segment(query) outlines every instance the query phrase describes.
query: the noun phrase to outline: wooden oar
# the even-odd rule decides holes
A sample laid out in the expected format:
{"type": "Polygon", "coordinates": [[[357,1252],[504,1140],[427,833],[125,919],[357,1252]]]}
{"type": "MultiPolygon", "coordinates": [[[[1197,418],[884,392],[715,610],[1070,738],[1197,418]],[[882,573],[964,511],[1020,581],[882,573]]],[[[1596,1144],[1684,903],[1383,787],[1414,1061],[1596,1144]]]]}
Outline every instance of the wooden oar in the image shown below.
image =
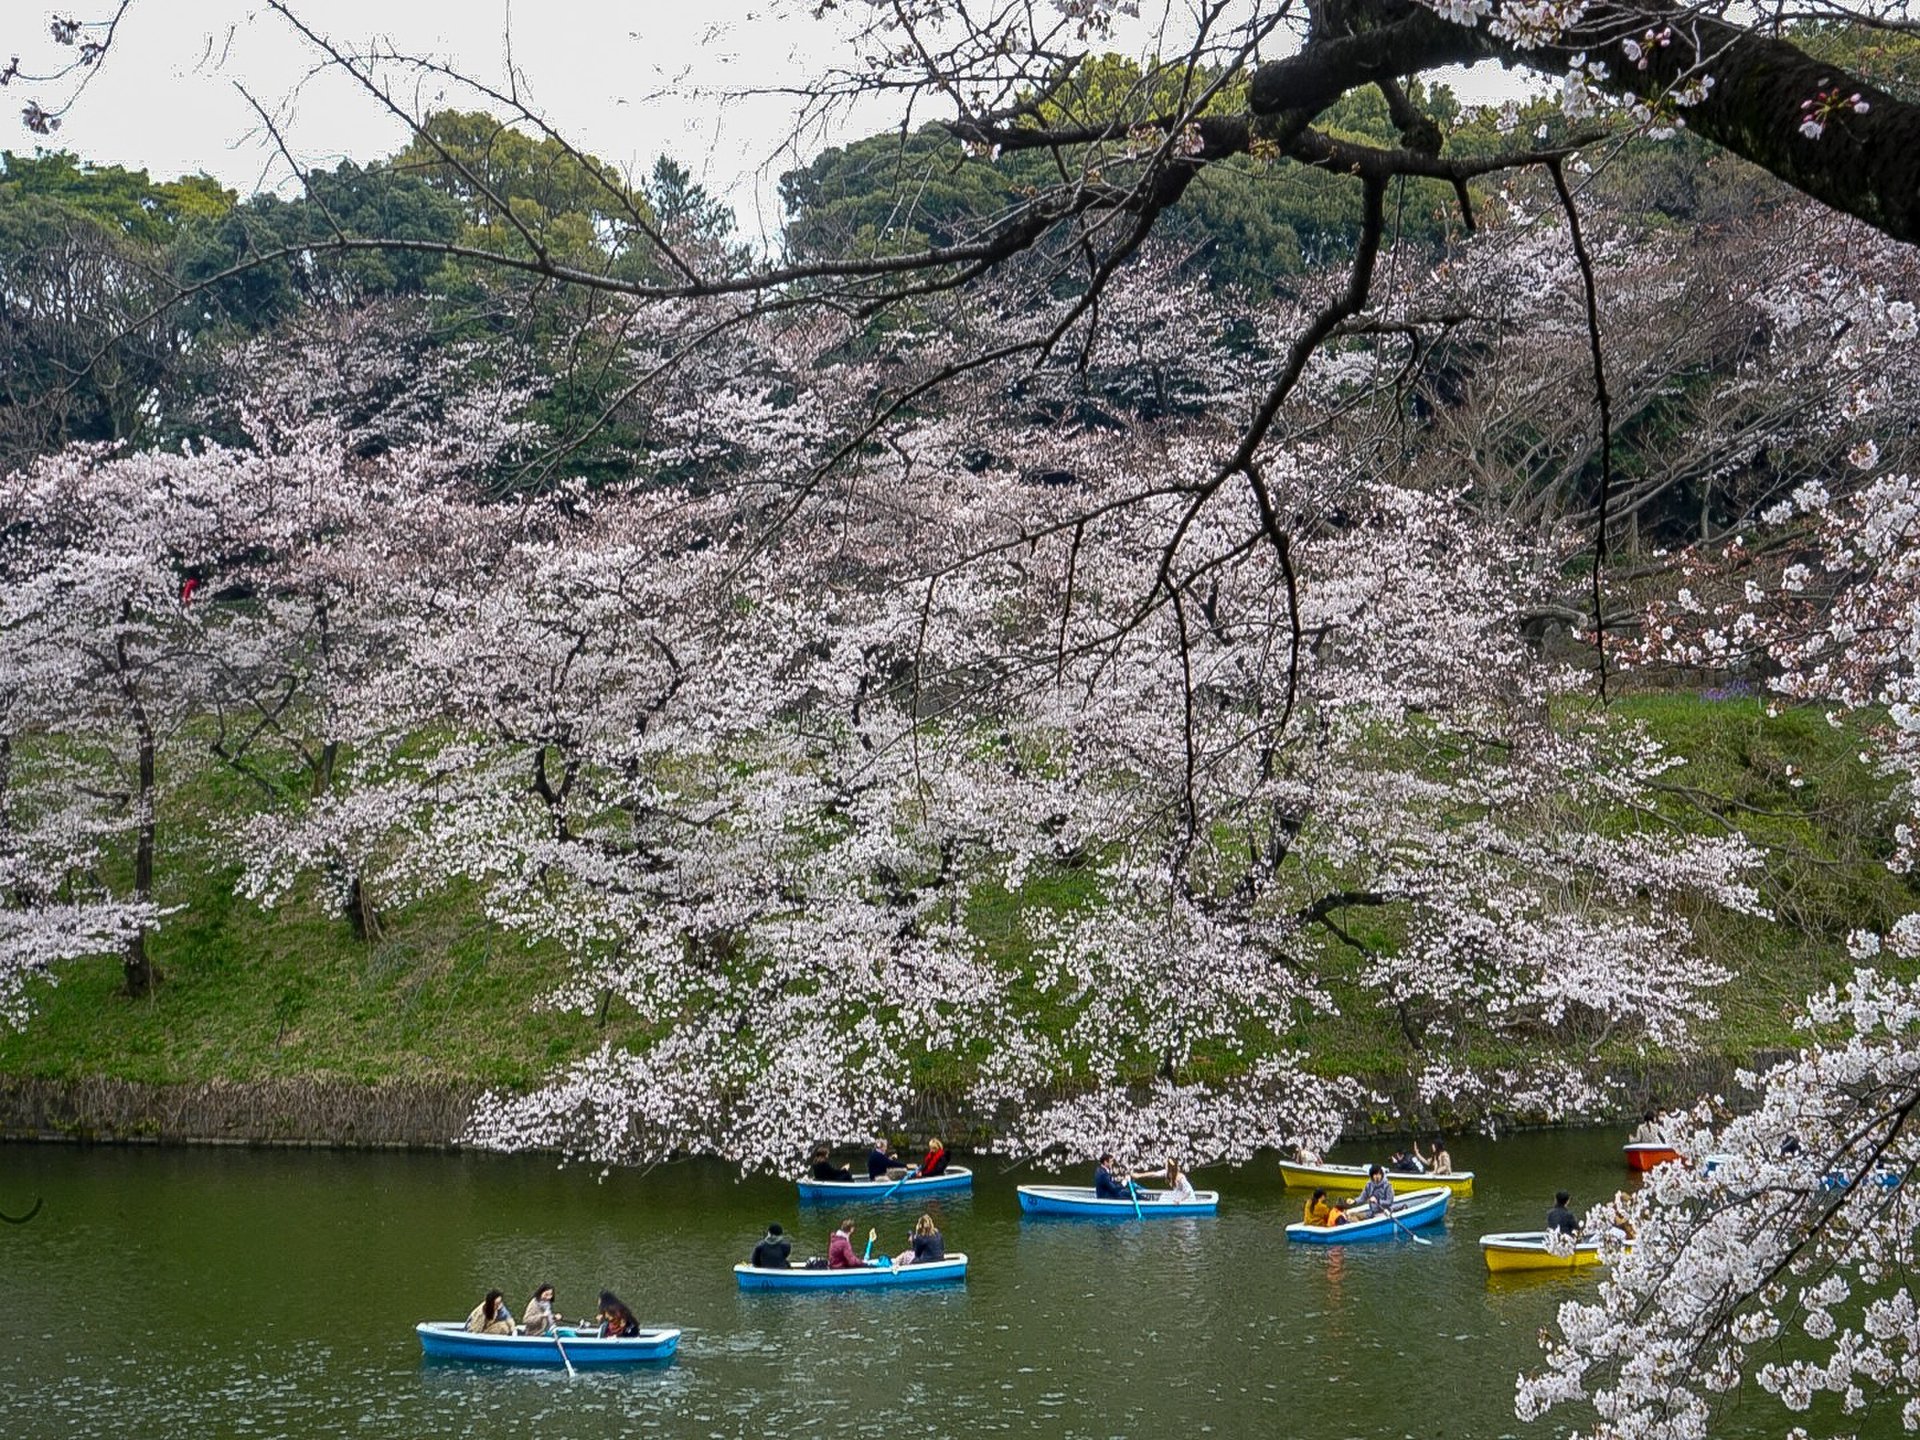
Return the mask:
{"type": "Polygon", "coordinates": [[[886,1200],[919,1171],[920,1166],[915,1166],[908,1169],[898,1181],[893,1182],[889,1189],[877,1199],[886,1200]]]}

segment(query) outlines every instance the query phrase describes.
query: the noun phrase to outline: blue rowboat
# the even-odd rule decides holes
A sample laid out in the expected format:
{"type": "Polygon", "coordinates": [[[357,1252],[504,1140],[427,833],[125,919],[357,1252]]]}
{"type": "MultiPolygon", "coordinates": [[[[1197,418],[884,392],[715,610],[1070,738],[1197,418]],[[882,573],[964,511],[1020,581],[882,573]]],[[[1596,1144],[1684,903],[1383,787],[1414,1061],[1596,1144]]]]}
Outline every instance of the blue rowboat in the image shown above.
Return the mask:
{"type": "Polygon", "coordinates": [[[758,1268],[743,1262],[733,1267],[740,1290],[787,1290],[806,1291],[906,1287],[965,1281],[968,1256],[956,1253],[943,1260],[904,1265],[878,1264],[849,1269],[758,1268]]]}
{"type": "Polygon", "coordinates": [[[592,1330],[578,1331],[564,1326],[559,1330],[560,1346],[549,1336],[481,1334],[467,1331],[464,1321],[421,1322],[415,1326],[425,1357],[524,1366],[562,1367],[569,1360],[575,1368],[616,1366],[661,1362],[673,1357],[682,1331],[671,1328],[644,1329],[633,1337],[601,1338],[592,1330]],[[565,1361],[559,1351],[564,1344],[565,1361]]]}
{"type": "MultiPolygon", "coordinates": [[[[1041,1215],[1063,1215],[1128,1219],[1136,1219],[1136,1206],[1133,1199],[1097,1199],[1091,1186],[1023,1185],[1016,1188],[1022,1213],[1041,1215]]],[[[1189,1201],[1175,1200],[1167,1191],[1139,1189],[1137,1218],[1145,1219],[1217,1214],[1218,1192],[1198,1190],[1189,1201]]]]}
{"type": "Polygon", "coordinates": [[[1333,1226],[1316,1225],[1300,1222],[1288,1225],[1285,1232],[1290,1240],[1314,1244],[1335,1244],[1404,1238],[1405,1232],[1439,1223],[1445,1215],[1451,1195],[1448,1189],[1436,1186],[1407,1192],[1396,1198],[1392,1211],[1369,1218],[1358,1218],[1333,1226]]]}
{"type": "MultiPolygon", "coordinates": [[[[1819,1185],[1822,1190],[1843,1190],[1856,1179],[1846,1171],[1828,1171],[1820,1177],[1819,1185]]],[[[1705,1156],[1704,1170],[1710,1174],[1727,1167],[1737,1164],[1741,1157],[1731,1153],[1715,1153],[1705,1156]]],[[[1901,1174],[1892,1170],[1879,1170],[1871,1177],[1873,1184],[1889,1189],[1899,1187],[1902,1182],[1901,1174]]],[[[1867,1182],[1862,1178],[1858,1183],[1863,1185],[1867,1182]]]]}
{"type": "Polygon", "coordinates": [[[855,1204],[883,1199],[909,1201],[919,1196],[935,1193],[971,1190],[972,1171],[964,1167],[954,1167],[934,1177],[915,1177],[898,1182],[885,1179],[872,1180],[826,1181],[803,1179],[798,1182],[799,1198],[803,1201],[831,1201],[855,1204]]]}

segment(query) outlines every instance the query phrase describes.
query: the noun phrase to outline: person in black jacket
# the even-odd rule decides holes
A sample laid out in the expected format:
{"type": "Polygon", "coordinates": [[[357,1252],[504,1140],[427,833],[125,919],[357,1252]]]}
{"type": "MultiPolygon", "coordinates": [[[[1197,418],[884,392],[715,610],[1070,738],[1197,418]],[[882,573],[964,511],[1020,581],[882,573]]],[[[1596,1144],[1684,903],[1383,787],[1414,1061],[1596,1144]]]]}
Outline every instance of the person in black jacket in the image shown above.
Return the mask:
{"type": "Polygon", "coordinates": [[[944,1240],[931,1215],[923,1213],[915,1224],[910,1235],[909,1248],[893,1258],[896,1265],[937,1262],[945,1259],[944,1240]]]}
{"type": "Polygon", "coordinates": [[[888,1141],[884,1138],[876,1138],[868,1153],[866,1162],[869,1180],[878,1180],[886,1177],[892,1168],[903,1168],[903,1162],[890,1153],[888,1141]]]}
{"type": "Polygon", "coordinates": [[[1579,1220],[1569,1208],[1570,1194],[1563,1190],[1556,1193],[1554,1207],[1547,1212],[1546,1223],[1548,1231],[1571,1236],[1577,1233],[1579,1226],[1579,1220]]]}
{"type": "Polygon", "coordinates": [[[832,1181],[845,1182],[853,1180],[852,1173],[848,1168],[834,1165],[831,1160],[831,1152],[826,1144],[816,1146],[810,1157],[812,1178],[817,1181],[832,1181]]]}
{"type": "Polygon", "coordinates": [[[639,1334],[640,1326],[631,1309],[611,1291],[601,1290],[599,1298],[599,1308],[595,1318],[601,1338],[629,1338],[639,1334]]]}
{"type": "Polygon", "coordinates": [[[781,1224],[773,1223],[768,1226],[766,1234],[755,1246],[749,1263],[756,1269],[783,1269],[790,1268],[791,1241],[785,1237],[781,1224]]]}

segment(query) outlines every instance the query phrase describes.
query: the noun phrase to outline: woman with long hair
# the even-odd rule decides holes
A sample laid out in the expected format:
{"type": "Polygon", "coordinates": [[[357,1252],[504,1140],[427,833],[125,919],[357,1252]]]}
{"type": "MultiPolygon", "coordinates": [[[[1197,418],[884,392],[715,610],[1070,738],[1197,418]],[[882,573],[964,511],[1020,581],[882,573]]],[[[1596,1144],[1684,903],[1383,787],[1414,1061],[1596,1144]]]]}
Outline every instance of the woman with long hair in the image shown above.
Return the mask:
{"type": "Polygon", "coordinates": [[[559,1319],[554,1308],[554,1286],[548,1283],[543,1283],[536,1286],[525,1309],[522,1319],[522,1333],[531,1336],[544,1336],[553,1332],[559,1319]]]}
{"type": "Polygon", "coordinates": [[[481,1303],[467,1317],[465,1329],[472,1333],[510,1335],[515,1333],[514,1321],[499,1289],[489,1289],[481,1303]]]}
{"type": "Polygon", "coordinates": [[[923,1213],[916,1222],[910,1235],[909,1248],[893,1258],[896,1265],[905,1265],[917,1263],[929,1263],[945,1259],[944,1240],[931,1215],[923,1213]]]}
{"type": "Polygon", "coordinates": [[[629,1308],[610,1290],[601,1290],[599,1297],[599,1309],[595,1318],[603,1338],[623,1338],[637,1335],[640,1329],[637,1319],[629,1308]]]}
{"type": "Polygon", "coordinates": [[[1188,1202],[1194,1199],[1195,1191],[1189,1179],[1181,1169],[1174,1158],[1168,1157],[1166,1163],[1166,1175],[1165,1182],[1167,1199],[1177,1202],[1188,1202]]]}

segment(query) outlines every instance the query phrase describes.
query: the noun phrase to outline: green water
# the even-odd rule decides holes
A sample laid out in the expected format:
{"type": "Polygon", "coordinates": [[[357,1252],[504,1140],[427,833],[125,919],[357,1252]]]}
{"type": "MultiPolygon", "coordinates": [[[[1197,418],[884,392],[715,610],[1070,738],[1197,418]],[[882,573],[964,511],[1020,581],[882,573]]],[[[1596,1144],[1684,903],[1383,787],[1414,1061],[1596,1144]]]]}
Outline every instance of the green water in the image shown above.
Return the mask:
{"type": "Polygon", "coordinates": [[[1482,1232],[1539,1228],[1554,1189],[1566,1185],[1582,1205],[1630,1183],[1610,1131],[1456,1143],[1455,1162],[1479,1172],[1478,1193],[1459,1199],[1431,1245],[1289,1246],[1281,1233],[1305,1197],[1282,1188],[1270,1163],[1200,1172],[1197,1183],[1223,1192],[1219,1217],[1152,1222],[1021,1219],[1012,1187],[1044,1176],[977,1163],[974,1195],[850,1211],[896,1249],[921,1207],[937,1213],[950,1249],[972,1257],[964,1287],[831,1295],[739,1294],[729,1270],[774,1219],[795,1233],[797,1254],[823,1253],[838,1207],[799,1205],[791,1185],[682,1164],[605,1179],[531,1158],[0,1145],[0,1209],[17,1214],[42,1195],[45,1208],[28,1226],[0,1226],[0,1435],[12,1440],[98,1436],[191,1440],[239,1437],[670,1436],[674,1437],[984,1435],[1099,1437],[1294,1435],[1316,1439],[1548,1436],[1564,1426],[1522,1426],[1512,1415],[1513,1375],[1535,1361],[1537,1334],[1562,1299],[1592,1292],[1594,1273],[1489,1278],[1474,1242],[1482,1232]],[[521,1370],[422,1361],[411,1326],[422,1318],[460,1318],[494,1285],[519,1308],[539,1281],[555,1283],[562,1314],[581,1314],[603,1284],[620,1292],[646,1322],[685,1331],[674,1363],[622,1373],[521,1370]]]}

